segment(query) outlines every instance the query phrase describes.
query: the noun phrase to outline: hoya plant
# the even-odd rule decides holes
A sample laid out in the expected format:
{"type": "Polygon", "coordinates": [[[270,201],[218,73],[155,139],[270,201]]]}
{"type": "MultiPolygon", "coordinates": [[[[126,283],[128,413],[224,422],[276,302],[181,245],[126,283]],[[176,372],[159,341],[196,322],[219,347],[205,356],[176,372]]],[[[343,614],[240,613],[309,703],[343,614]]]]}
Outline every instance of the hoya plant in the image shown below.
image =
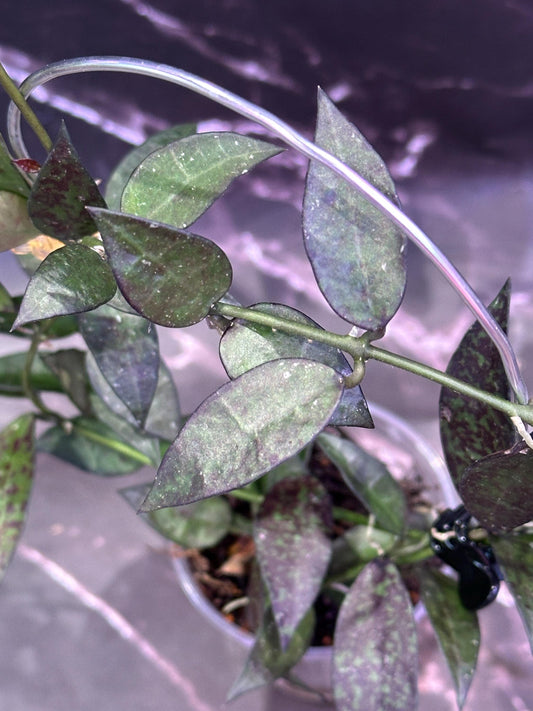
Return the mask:
{"type": "Polygon", "coordinates": [[[0,358],[0,395],[27,399],[29,409],[0,432],[0,566],[5,571],[21,532],[31,488],[35,451],[45,451],[100,476],[120,476],[148,464],[158,471],[153,482],[125,494],[156,529],[188,548],[209,548],[237,531],[248,535],[254,555],[253,584],[258,602],[256,640],[244,669],[230,691],[230,697],[287,675],[313,640],[318,599],[328,590],[339,608],[332,636],[333,692],[337,711],[415,710],[417,703],[417,646],[412,583],[421,596],[451,672],[460,708],[464,703],[476,665],[479,646],[477,610],[495,599],[501,579],[505,578],[533,645],[533,528],[533,442],[529,433],[533,411],[507,335],[511,288],[508,280],[487,308],[425,234],[401,211],[394,184],[381,158],[323,92],[319,92],[315,142],[308,141],[275,116],[206,81],[177,69],[141,60],[96,57],[70,60],[45,67],[16,88],[2,69],[0,81],[12,99],[5,142],[0,144],[0,249],[16,249],[29,278],[24,295],[11,295],[0,285],[0,329],[21,344],[19,352],[0,358]],[[235,179],[278,154],[286,145],[310,159],[302,210],[303,241],[319,288],[331,309],[347,323],[344,334],[323,329],[307,315],[278,302],[240,304],[231,296],[232,266],[226,254],[209,235],[198,235],[194,224],[235,179]],[[85,170],[63,124],[52,142],[25,99],[33,89],[55,77],[93,70],[132,72],[165,79],[208,96],[268,129],[273,142],[231,132],[198,133],[194,125],[178,125],[151,137],[121,160],[103,190],[85,170]],[[442,444],[449,474],[463,502],[454,510],[437,511],[409,503],[405,492],[375,452],[362,450],[344,428],[373,428],[372,414],[360,386],[370,359],[441,384],[439,410],[442,444]],[[402,302],[406,280],[405,249],[408,238],[425,252],[464,300],[476,318],[444,372],[376,346],[402,302]],[[182,328],[204,321],[220,333],[220,355],[229,380],[186,417],[180,411],[173,377],[159,356],[157,327],[182,328]],[[21,112],[44,146],[45,158],[27,153],[20,129],[21,112]],[[332,467],[339,487],[334,495],[315,468],[317,458],[332,467]],[[63,347],[62,338],[79,333],[84,347],[63,347]],[[54,405],[50,392],[69,397],[70,409],[54,405]]]}

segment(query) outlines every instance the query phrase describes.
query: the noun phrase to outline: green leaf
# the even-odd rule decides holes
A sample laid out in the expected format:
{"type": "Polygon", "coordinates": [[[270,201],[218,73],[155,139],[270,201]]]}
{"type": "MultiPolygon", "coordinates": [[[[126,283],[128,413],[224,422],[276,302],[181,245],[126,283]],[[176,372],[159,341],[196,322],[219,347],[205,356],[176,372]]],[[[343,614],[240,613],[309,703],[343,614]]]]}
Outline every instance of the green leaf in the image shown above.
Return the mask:
{"type": "MultiPolygon", "coordinates": [[[[220,342],[220,357],[229,376],[234,378],[262,363],[279,358],[299,357],[324,363],[343,375],[349,374],[351,369],[347,360],[339,349],[300,336],[287,334],[280,330],[236,319],[225,332],[220,342]]],[[[357,386],[345,390],[330,423],[335,426],[345,426],[374,427],[361,388],[357,386]]],[[[260,303],[250,307],[256,310],[307,325],[319,327],[314,321],[301,312],[285,305],[272,303],[260,303]]]]}
{"type": "MultiPolygon", "coordinates": [[[[397,227],[365,198],[329,169],[319,163],[311,162],[308,173],[304,202],[303,226],[305,246],[320,289],[330,305],[342,318],[362,328],[376,330],[386,325],[398,308],[402,300],[406,281],[404,257],[405,239],[401,230],[397,227]]],[[[319,90],[317,127],[315,137],[316,144],[332,153],[360,174],[397,205],[398,201],[392,180],[381,158],[352,124],[348,122],[324,93],[319,90]]]]}
{"type": "Polygon", "coordinates": [[[231,266],[225,254],[216,244],[205,238],[178,230],[166,225],[120,213],[96,209],[90,210],[101,232],[111,267],[121,291],[127,301],[136,311],[155,323],[169,327],[183,327],[199,322],[207,315],[212,304],[225,294],[231,285],[232,273],[231,266]]]}
{"type": "Polygon", "coordinates": [[[223,386],[203,403],[190,418],[167,452],[159,469],[153,486],[142,508],[146,511],[163,507],[188,503],[246,485],[296,453],[315,437],[327,423],[341,396],[343,388],[342,378],[332,369],[322,364],[301,359],[280,359],[259,366],[223,386]]]}
{"type": "Polygon", "coordinates": [[[297,478],[284,479],[271,488],[255,518],[254,539],[262,577],[267,587],[274,617],[277,625],[282,649],[286,649],[298,625],[313,603],[321,588],[331,555],[331,542],[329,536],[331,524],[331,503],[327,491],[319,481],[310,475],[297,478]]]}
{"type": "Polygon", "coordinates": [[[398,539],[396,535],[370,525],[355,525],[343,534],[343,539],[349,546],[355,555],[357,564],[372,560],[381,554],[386,553],[394,546],[398,539]]]}
{"type": "Polygon", "coordinates": [[[196,134],[170,144],[151,153],[135,171],[124,189],[121,205],[122,211],[175,226],[182,229],[193,223],[226,189],[233,180],[266,159],[280,153],[281,149],[268,143],[230,132],[196,134]]]}
{"type": "Polygon", "coordinates": [[[120,210],[121,198],[125,187],[132,174],[142,161],[156,149],[195,133],[196,129],[196,124],[181,124],[161,131],[149,137],[146,141],[129,152],[115,168],[108,181],[105,194],[105,200],[111,210],[120,210]]]}
{"type": "Polygon", "coordinates": [[[33,473],[34,445],[33,441],[34,417],[30,414],[25,414],[16,419],[0,432],[0,579],[8,565],[24,525],[26,509],[31,489],[33,473]]]}
{"type": "Polygon", "coordinates": [[[159,369],[159,352],[157,335],[155,326],[141,317],[127,314],[105,305],[95,310],[83,314],[79,316],[80,330],[102,373],[111,387],[132,413],[138,425],[142,425],[145,421],[151,406],[157,384],[159,369]]]}
{"type": "Polygon", "coordinates": [[[105,476],[117,476],[133,472],[143,466],[151,463],[148,458],[123,441],[111,432],[108,426],[96,420],[82,417],[72,420],[72,429],[66,430],[58,425],[49,429],[38,439],[37,446],[40,451],[47,452],[85,471],[105,476]]]}
{"type": "Polygon", "coordinates": [[[126,443],[132,444],[136,450],[144,455],[152,466],[158,467],[161,461],[161,453],[159,440],[155,437],[147,434],[132,424],[109,409],[99,397],[93,394],[90,399],[92,413],[98,420],[109,428],[109,430],[121,440],[126,443]]]}
{"type": "Polygon", "coordinates": [[[504,536],[492,537],[491,542],[496,553],[497,559],[503,570],[505,579],[513,595],[524,624],[531,648],[533,654],[533,587],[531,583],[533,574],[533,533],[524,531],[518,531],[504,536]]]}
{"type": "Polygon", "coordinates": [[[95,251],[81,244],[70,244],[51,252],[41,264],[31,279],[26,289],[19,313],[13,328],[34,321],[55,316],[79,313],[91,310],[110,300],[116,290],[116,284],[109,267],[95,251]]]}
{"type": "Polygon", "coordinates": [[[347,486],[365,506],[369,512],[375,515],[377,524],[382,528],[400,536],[404,530],[407,507],[404,493],[399,484],[390,473],[386,466],[383,462],[367,452],[349,438],[322,432],[317,439],[317,443],[327,457],[337,466],[347,486]]]}
{"type": "Polygon", "coordinates": [[[509,450],[492,454],[477,461],[466,470],[459,484],[458,490],[468,511],[486,528],[491,531],[508,531],[533,519],[533,451],[522,442],[509,450]]]}
{"type": "MultiPolygon", "coordinates": [[[[177,392],[170,373],[164,363],[160,360],[157,385],[143,430],[147,433],[170,441],[174,439],[181,426],[181,417],[177,392]]],[[[115,392],[99,368],[91,353],[87,353],[86,360],[87,373],[92,386],[98,396],[109,410],[122,419],[126,420],[132,427],[137,427],[137,421],[125,404],[115,392]]]]}
{"type": "MultiPolygon", "coordinates": [[[[15,396],[24,396],[23,381],[22,374],[26,364],[27,356],[27,352],[23,352],[0,357],[0,392],[2,395],[15,396]]],[[[39,356],[36,356],[33,362],[30,377],[30,386],[36,390],[56,392],[62,392],[63,390],[61,383],[58,377],[52,373],[39,356]]]]}
{"type": "Polygon", "coordinates": [[[39,173],[32,189],[29,201],[29,214],[36,227],[42,232],[63,241],[74,240],[96,232],[96,225],[85,208],[89,205],[99,207],[105,207],[105,203],[95,183],[83,166],[63,123],[58,137],[39,173]]]}
{"type": "Polygon", "coordinates": [[[23,244],[37,236],[39,232],[32,223],[28,215],[28,211],[27,200],[14,192],[0,191],[0,251],[10,250],[23,244]]]}
{"type": "Polygon", "coordinates": [[[286,650],[282,650],[277,626],[271,608],[267,607],[265,611],[261,626],[257,633],[255,642],[241,674],[232,687],[228,695],[227,702],[233,700],[242,694],[270,683],[276,679],[286,675],[290,670],[301,658],[310,645],[315,623],[314,610],[310,609],[300,623],[286,650]]]}
{"type": "MultiPolygon", "coordinates": [[[[515,429],[508,416],[478,401],[442,387],[440,398],[440,436],[446,460],[452,479],[457,487],[466,468],[479,459],[499,450],[505,450],[512,446],[516,439],[515,429]]],[[[498,351],[478,322],[469,328],[451,359],[446,372],[451,375],[488,392],[500,395],[506,398],[510,398],[510,387],[498,351]]],[[[503,329],[507,331],[511,286],[508,280],[488,309],[503,329]]]]}
{"type": "Polygon", "coordinates": [[[480,642],[480,631],[476,613],[465,608],[462,604],[458,593],[456,581],[434,569],[426,566],[420,570],[421,592],[423,602],[443,653],[454,683],[459,708],[463,707],[476,667],[480,642]]]}
{"type": "MultiPolygon", "coordinates": [[[[216,546],[229,532],[233,522],[233,512],[229,503],[225,497],[214,497],[177,508],[173,507],[162,509],[141,515],[153,528],[166,538],[187,549],[195,548],[200,550],[216,546]]],[[[136,512],[150,489],[150,484],[144,484],[125,488],[119,492],[136,512]]]]}
{"type": "Polygon", "coordinates": [[[376,559],[368,563],[352,585],[340,609],[336,625],[333,661],[333,686],[337,711],[405,711],[417,708],[417,671],[418,663],[416,629],[410,599],[397,569],[391,562],[381,559],[376,559]]]}
{"type": "Polygon", "coordinates": [[[0,192],[5,191],[15,193],[24,198],[28,197],[30,190],[28,185],[17,168],[13,163],[4,140],[0,134],[0,192]]]}
{"type": "Polygon", "coordinates": [[[42,353],[41,357],[47,367],[58,377],[64,392],[65,392],[80,411],[86,413],[90,413],[89,392],[89,384],[85,368],[85,352],[78,349],[65,349],[49,353],[42,353]]]}
{"type": "Polygon", "coordinates": [[[192,503],[186,506],[161,509],[151,512],[148,516],[151,523],[162,535],[186,548],[197,548],[201,549],[214,546],[229,532],[232,516],[231,508],[227,500],[221,497],[214,497],[209,499],[192,503]]]}
{"type": "Polygon", "coordinates": [[[0,312],[7,313],[15,313],[15,304],[6,288],[0,283],[0,312]]]}

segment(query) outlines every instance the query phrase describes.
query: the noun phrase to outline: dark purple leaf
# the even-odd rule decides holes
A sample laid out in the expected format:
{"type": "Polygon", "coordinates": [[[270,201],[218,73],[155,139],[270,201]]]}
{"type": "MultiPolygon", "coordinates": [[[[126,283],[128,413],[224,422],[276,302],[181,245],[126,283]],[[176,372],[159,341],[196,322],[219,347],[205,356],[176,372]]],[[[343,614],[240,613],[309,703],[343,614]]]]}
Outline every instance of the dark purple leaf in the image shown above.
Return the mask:
{"type": "Polygon", "coordinates": [[[97,228],[92,218],[85,208],[86,206],[105,207],[105,203],[95,183],[81,163],[78,155],[63,124],[53,147],[41,169],[33,186],[28,205],[30,216],[35,226],[44,233],[63,241],[74,240],[94,233],[97,228]]]}
{"type": "Polygon", "coordinates": [[[466,470],[459,484],[459,492],[468,511],[486,528],[491,531],[508,531],[533,519],[533,450],[523,443],[518,443],[512,449],[492,454],[477,461],[466,470]]]}
{"type": "MultiPolygon", "coordinates": [[[[479,459],[499,450],[507,450],[516,440],[515,429],[507,416],[483,403],[442,387],[440,398],[440,431],[442,444],[447,464],[456,487],[466,468],[479,459]]],[[[468,330],[450,361],[446,373],[489,392],[508,398],[510,394],[509,384],[497,349],[477,321],[468,330]]],[[[503,329],[507,330],[511,288],[508,280],[488,309],[503,329]]]]}
{"type": "Polygon", "coordinates": [[[262,577],[266,584],[280,637],[281,648],[286,649],[299,623],[313,603],[321,588],[331,555],[331,541],[329,537],[331,522],[331,503],[327,492],[321,483],[312,476],[283,479],[271,488],[256,516],[254,527],[254,538],[262,577]]]}
{"type": "Polygon", "coordinates": [[[410,711],[418,706],[417,672],[418,662],[416,628],[413,616],[411,601],[397,569],[391,562],[383,559],[375,559],[368,563],[356,579],[342,604],[336,624],[333,666],[333,685],[337,711],[410,711]]]}

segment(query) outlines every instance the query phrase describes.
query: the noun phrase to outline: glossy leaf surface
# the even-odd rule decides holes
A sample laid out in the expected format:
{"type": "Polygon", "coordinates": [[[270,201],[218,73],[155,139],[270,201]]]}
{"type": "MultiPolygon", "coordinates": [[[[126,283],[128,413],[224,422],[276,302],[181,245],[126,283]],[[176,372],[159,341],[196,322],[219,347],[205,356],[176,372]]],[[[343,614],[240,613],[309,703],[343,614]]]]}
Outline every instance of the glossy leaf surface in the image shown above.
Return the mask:
{"type": "Polygon", "coordinates": [[[24,198],[28,197],[30,190],[28,185],[17,168],[14,165],[8,151],[5,142],[0,134],[0,192],[5,191],[14,193],[24,198]]]}
{"type": "Polygon", "coordinates": [[[32,485],[33,474],[34,445],[33,440],[34,418],[30,413],[21,416],[7,426],[0,434],[0,579],[8,565],[24,525],[26,509],[32,485]]]}
{"type": "Polygon", "coordinates": [[[29,218],[28,213],[27,200],[14,192],[0,191],[0,251],[4,251],[12,249],[21,245],[36,237],[39,233],[29,218]]]}
{"type": "Polygon", "coordinates": [[[197,127],[193,124],[182,124],[161,131],[151,136],[143,143],[127,153],[123,159],[116,167],[111,175],[107,184],[105,195],[105,200],[111,210],[120,210],[121,198],[125,187],[132,174],[142,161],[156,149],[166,145],[194,133],[197,127]]]}
{"type": "Polygon", "coordinates": [[[29,213],[33,222],[40,231],[62,241],[73,240],[96,232],[95,223],[85,208],[89,205],[99,207],[105,207],[105,203],[94,181],[82,165],[63,123],[56,141],[40,171],[32,189],[29,201],[29,213]]]}
{"type": "Polygon", "coordinates": [[[384,463],[363,449],[350,439],[322,432],[317,439],[317,443],[322,450],[338,468],[346,484],[355,495],[365,506],[369,512],[375,515],[377,524],[388,531],[399,535],[403,532],[407,508],[404,493],[397,481],[392,476],[384,463]]]}
{"type": "Polygon", "coordinates": [[[458,489],[468,511],[486,528],[491,531],[508,531],[533,519],[533,450],[523,443],[519,443],[509,451],[495,453],[477,461],[466,470],[459,484],[458,489]]]}
{"type": "Polygon", "coordinates": [[[173,541],[186,548],[203,548],[216,545],[228,533],[232,517],[232,513],[227,499],[220,497],[214,497],[184,506],[161,509],[152,512],[148,515],[151,523],[165,538],[173,541]]]}
{"type": "Polygon", "coordinates": [[[118,437],[111,432],[108,426],[95,420],[87,418],[79,418],[73,421],[73,426],[70,432],[66,432],[62,427],[56,426],[49,429],[38,439],[37,446],[38,450],[47,452],[85,471],[105,476],[115,476],[130,473],[149,463],[147,459],[135,455],[127,445],[118,437]]]}
{"type": "Polygon", "coordinates": [[[333,687],[337,711],[405,711],[417,708],[417,640],[411,602],[397,569],[392,563],[381,559],[375,559],[367,565],[355,580],[341,606],[336,626],[333,665],[333,687]]]}
{"type": "Polygon", "coordinates": [[[496,553],[497,559],[503,570],[506,581],[513,595],[524,624],[532,652],[533,654],[533,587],[531,583],[533,567],[533,533],[524,531],[519,531],[508,535],[490,539],[496,553]]]}
{"type": "MultiPolygon", "coordinates": [[[[233,378],[262,363],[278,358],[299,357],[318,361],[330,366],[343,375],[349,374],[351,370],[348,362],[340,350],[319,342],[296,335],[291,335],[277,329],[239,320],[235,320],[225,332],[220,342],[220,356],[228,375],[233,378]]],[[[338,406],[329,424],[340,426],[372,427],[373,423],[361,388],[357,386],[345,390],[338,406]]],[[[253,306],[256,310],[307,325],[319,327],[314,321],[298,310],[281,304],[261,303],[253,306]]]]}
{"type": "Polygon", "coordinates": [[[122,211],[175,226],[182,229],[193,223],[225,190],[234,179],[248,171],[262,161],[279,153],[281,149],[268,143],[230,132],[196,134],[156,150],[147,157],[136,170],[124,189],[121,204],[122,211]]]}
{"type": "Polygon", "coordinates": [[[159,369],[159,354],[157,334],[154,325],[139,316],[130,315],[105,305],[96,310],[79,315],[80,330],[102,373],[115,393],[129,409],[138,424],[143,424],[148,414],[157,385],[159,369]]]}
{"type": "MultiPolygon", "coordinates": [[[[405,238],[397,227],[353,188],[329,169],[312,161],[308,173],[304,202],[304,242],[319,286],[329,304],[342,318],[365,329],[376,330],[386,325],[401,303],[406,281],[404,258],[405,238]]],[[[383,161],[354,126],[349,123],[321,90],[318,97],[318,115],[315,139],[316,144],[332,153],[358,172],[392,201],[398,204],[394,185],[383,161]]]]}
{"type": "Polygon", "coordinates": [[[300,659],[308,648],[311,641],[314,627],[314,615],[312,609],[307,613],[298,627],[286,650],[282,650],[277,627],[271,608],[267,607],[259,630],[256,635],[255,642],[241,674],[232,687],[228,695],[228,701],[232,700],[244,693],[265,685],[287,674],[300,659]]]}
{"type": "Polygon", "coordinates": [[[476,613],[467,609],[462,605],[457,588],[457,581],[429,567],[420,570],[421,592],[423,602],[445,658],[454,683],[459,708],[463,707],[476,667],[480,643],[480,631],[476,613]]]}
{"type": "Polygon", "coordinates": [[[15,328],[26,323],[55,316],[79,313],[94,309],[110,300],[116,290],[116,284],[109,267],[95,251],[81,244],[69,244],[50,253],[42,263],[32,277],[26,289],[19,313],[14,325],[15,328]]]}
{"type": "Polygon", "coordinates": [[[316,362],[299,359],[282,359],[263,364],[223,386],[203,403],[190,418],[166,453],[151,490],[142,508],[146,511],[163,507],[183,504],[241,487],[262,475],[303,448],[326,425],[342,394],[343,386],[340,376],[332,369],[316,362]]]}
{"type": "Polygon", "coordinates": [[[311,475],[297,478],[284,479],[271,488],[255,518],[254,537],[262,577],[266,584],[274,616],[279,632],[281,648],[286,649],[298,625],[313,603],[321,588],[331,555],[331,541],[329,535],[332,515],[329,495],[321,483],[311,475]]]}
{"type": "MultiPolygon", "coordinates": [[[[515,430],[507,415],[489,407],[485,404],[442,387],[440,398],[440,435],[447,464],[454,483],[458,485],[465,469],[477,460],[490,454],[511,447],[515,440],[515,430]]],[[[477,321],[468,330],[450,361],[446,373],[491,393],[509,398],[509,387],[501,359],[496,348],[477,321]]],[[[511,288],[508,280],[488,309],[503,329],[507,330],[511,288]]]]}
{"type": "Polygon", "coordinates": [[[183,327],[199,322],[206,316],[210,308],[230,287],[232,276],[231,266],[225,254],[215,243],[200,236],[180,231],[169,226],[131,216],[104,210],[90,210],[101,232],[110,264],[123,296],[136,311],[155,323],[169,327],[183,327]]]}

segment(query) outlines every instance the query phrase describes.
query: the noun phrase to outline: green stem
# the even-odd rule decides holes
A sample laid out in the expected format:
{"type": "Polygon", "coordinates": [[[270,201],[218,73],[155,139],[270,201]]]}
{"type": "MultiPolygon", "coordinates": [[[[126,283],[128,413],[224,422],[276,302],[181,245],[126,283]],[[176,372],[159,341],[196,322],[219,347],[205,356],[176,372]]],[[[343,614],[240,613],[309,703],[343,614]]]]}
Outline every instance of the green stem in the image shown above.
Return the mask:
{"type": "Polygon", "coordinates": [[[8,95],[18,108],[32,129],[47,152],[51,149],[53,144],[51,139],[34,112],[13,81],[0,62],[0,84],[4,89],[8,95]]]}
{"type": "Polygon", "coordinates": [[[533,407],[512,402],[502,397],[487,392],[436,369],[405,357],[371,345],[365,336],[358,338],[352,336],[335,334],[315,326],[289,320],[253,309],[217,302],[212,308],[213,313],[231,318],[239,318],[293,335],[324,343],[348,353],[356,360],[374,359],[423,377],[461,394],[483,402],[493,408],[503,412],[510,417],[519,416],[526,424],[533,425],[533,407]]]}
{"type": "Polygon", "coordinates": [[[150,458],[124,442],[109,438],[81,425],[74,423],[73,430],[81,434],[87,439],[99,444],[103,445],[110,449],[127,456],[143,465],[153,466],[153,462],[150,458]]]}
{"type": "Polygon", "coordinates": [[[21,375],[22,387],[25,397],[29,399],[39,411],[41,417],[46,420],[52,419],[57,422],[63,421],[61,416],[51,410],[45,405],[40,396],[34,389],[31,382],[31,373],[33,365],[42,337],[42,328],[38,325],[34,331],[30,345],[26,357],[24,368],[21,375]]]}

